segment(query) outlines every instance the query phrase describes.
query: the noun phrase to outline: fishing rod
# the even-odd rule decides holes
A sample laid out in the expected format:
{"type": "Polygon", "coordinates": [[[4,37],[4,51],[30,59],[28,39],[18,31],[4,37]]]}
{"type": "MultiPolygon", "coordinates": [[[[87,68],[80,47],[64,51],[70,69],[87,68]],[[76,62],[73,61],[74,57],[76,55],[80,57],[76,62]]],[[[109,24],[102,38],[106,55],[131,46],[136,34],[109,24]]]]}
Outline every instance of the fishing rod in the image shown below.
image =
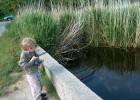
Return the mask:
{"type": "Polygon", "coordinates": [[[48,52],[44,52],[38,55],[41,56],[45,54],[46,53],[48,52]]]}

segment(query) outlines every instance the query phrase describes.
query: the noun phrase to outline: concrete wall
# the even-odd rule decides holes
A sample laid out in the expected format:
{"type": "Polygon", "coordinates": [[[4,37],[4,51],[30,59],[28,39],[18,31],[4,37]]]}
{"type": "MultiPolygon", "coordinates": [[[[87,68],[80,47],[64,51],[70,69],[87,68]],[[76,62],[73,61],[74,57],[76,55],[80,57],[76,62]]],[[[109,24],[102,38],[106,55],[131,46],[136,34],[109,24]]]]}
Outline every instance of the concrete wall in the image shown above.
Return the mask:
{"type": "MultiPolygon", "coordinates": [[[[45,66],[45,69],[50,79],[55,87],[58,94],[61,99],[62,100],[102,100],[99,96],[92,91],[84,84],[78,79],[70,72],[66,69],[53,58],[47,53],[46,53],[39,57],[42,59],[44,59],[43,65],[45,66]]],[[[39,54],[43,53],[44,52],[45,52],[42,48],[38,47],[37,46],[36,52],[39,54]]]]}

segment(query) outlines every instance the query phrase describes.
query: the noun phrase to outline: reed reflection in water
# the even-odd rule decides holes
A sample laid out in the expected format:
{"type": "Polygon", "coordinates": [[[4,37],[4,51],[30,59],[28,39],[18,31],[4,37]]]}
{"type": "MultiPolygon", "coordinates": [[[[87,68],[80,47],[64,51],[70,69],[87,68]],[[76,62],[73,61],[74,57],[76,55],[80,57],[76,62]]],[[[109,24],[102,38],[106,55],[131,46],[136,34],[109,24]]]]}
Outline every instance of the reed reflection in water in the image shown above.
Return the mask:
{"type": "Polygon", "coordinates": [[[76,61],[69,62],[69,64],[65,67],[69,70],[84,83],[91,89],[96,93],[102,98],[105,100],[140,100],[140,49],[131,49],[127,50],[123,49],[119,49],[101,48],[94,48],[92,49],[91,49],[85,58],[80,59],[76,61]]]}

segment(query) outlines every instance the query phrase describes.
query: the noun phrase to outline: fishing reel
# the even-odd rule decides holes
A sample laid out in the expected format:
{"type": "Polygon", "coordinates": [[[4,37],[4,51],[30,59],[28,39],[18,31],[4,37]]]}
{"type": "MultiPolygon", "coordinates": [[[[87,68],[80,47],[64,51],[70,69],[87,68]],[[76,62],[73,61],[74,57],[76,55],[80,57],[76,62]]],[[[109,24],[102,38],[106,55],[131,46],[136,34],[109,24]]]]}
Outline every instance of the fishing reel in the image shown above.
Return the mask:
{"type": "Polygon", "coordinates": [[[36,66],[40,65],[43,61],[42,59],[38,58],[34,61],[34,66],[36,66]]]}

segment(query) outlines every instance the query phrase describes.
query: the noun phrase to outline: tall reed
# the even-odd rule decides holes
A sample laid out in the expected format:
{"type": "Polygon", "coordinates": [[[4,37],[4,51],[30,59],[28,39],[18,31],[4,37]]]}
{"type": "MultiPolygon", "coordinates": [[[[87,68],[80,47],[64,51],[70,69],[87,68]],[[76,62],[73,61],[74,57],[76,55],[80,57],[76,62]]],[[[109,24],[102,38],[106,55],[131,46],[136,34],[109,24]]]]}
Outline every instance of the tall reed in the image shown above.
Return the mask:
{"type": "Polygon", "coordinates": [[[125,3],[123,2],[113,2],[110,4],[106,6],[107,5],[97,6],[99,7],[94,7],[92,10],[94,17],[95,31],[93,31],[99,35],[96,36],[96,40],[97,38],[99,39],[98,43],[100,47],[100,44],[104,46],[107,45],[107,46],[124,47],[134,47],[139,44],[138,41],[137,35],[139,23],[139,13],[140,7],[139,3],[132,3],[125,1],[125,3]]]}
{"type": "Polygon", "coordinates": [[[139,15],[140,7],[139,2],[137,3],[130,3],[130,0],[124,0],[126,1],[119,0],[117,1],[113,0],[109,0],[107,5],[102,1],[98,2],[100,1],[95,0],[95,5],[94,7],[90,2],[88,3],[80,2],[81,6],[76,7],[72,7],[70,4],[68,7],[60,5],[51,5],[51,10],[47,11],[46,10],[44,6],[40,1],[39,4],[33,4],[30,6],[25,7],[19,10],[15,19],[11,24],[7,26],[8,30],[5,35],[6,37],[6,35],[14,39],[18,42],[24,37],[32,37],[36,39],[39,44],[45,48],[45,49],[53,54],[63,53],[67,51],[77,50],[85,47],[91,45],[89,46],[95,47],[99,46],[120,47],[139,47],[140,42],[139,37],[139,15]],[[97,6],[96,4],[100,4],[97,6]],[[78,42],[73,42],[76,41],[78,42]]]}

